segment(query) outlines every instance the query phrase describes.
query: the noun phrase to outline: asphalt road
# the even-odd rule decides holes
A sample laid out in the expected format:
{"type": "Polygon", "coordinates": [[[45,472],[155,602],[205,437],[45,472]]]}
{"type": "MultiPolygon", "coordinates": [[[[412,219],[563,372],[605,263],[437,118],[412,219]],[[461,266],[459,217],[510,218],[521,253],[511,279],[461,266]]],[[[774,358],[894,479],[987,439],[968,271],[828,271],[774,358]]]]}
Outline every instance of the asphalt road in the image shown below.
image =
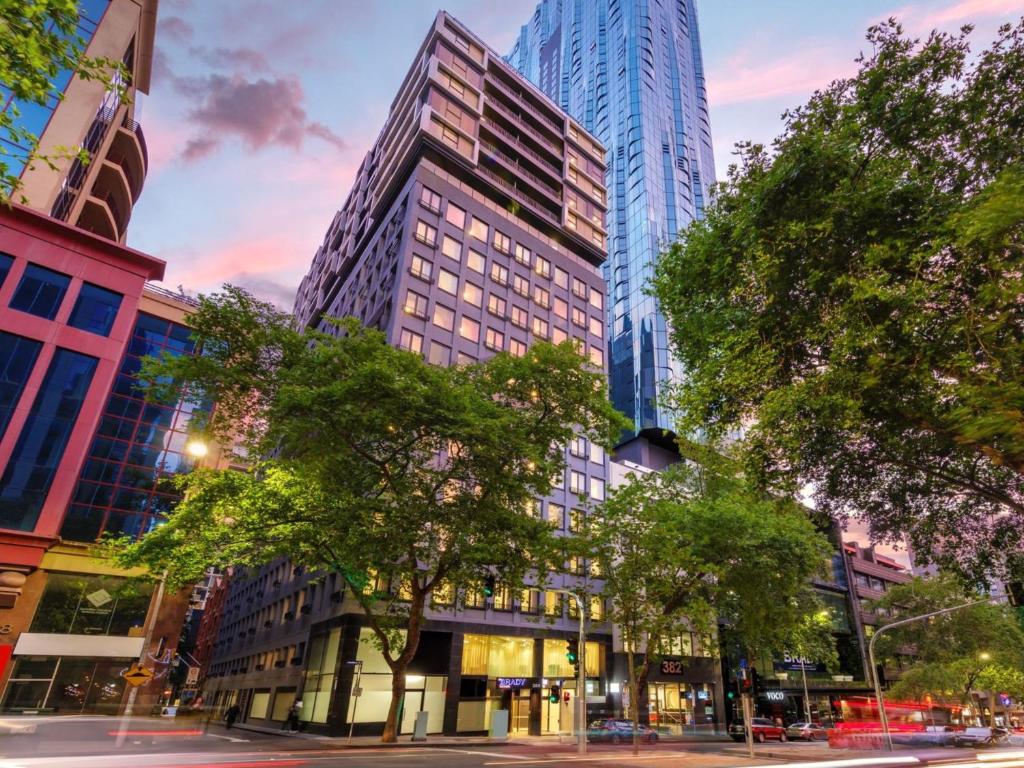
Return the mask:
{"type": "Polygon", "coordinates": [[[768,744],[758,749],[770,757],[748,758],[732,743],[663,743],[642,746],[641,753],[633,757],[630,745],[591,745],[587,757],[580,758],[572,745],[552,742],[514,743],[507,745],[447,745],[443,747],[373,747],[350,749],[334,740],[307,739],[235,729],[228,731],[216,724],[207,729],[202,722],[137,718],[125,724],[124,733],[119,733],[120,720],[90,717],[17,718],[17,724],[36,726],[34,733],[0,734],[0,768],[434,768],[485,768],[571,766],[582,768],[609,768],[633,765],[663,768],[773,768],[790,764],[813,768],[911,768],[915,766],[1024,768],[1024,749],[978,753],[971,750],[936,750],[865,756],[806,744],[768,744]]]}

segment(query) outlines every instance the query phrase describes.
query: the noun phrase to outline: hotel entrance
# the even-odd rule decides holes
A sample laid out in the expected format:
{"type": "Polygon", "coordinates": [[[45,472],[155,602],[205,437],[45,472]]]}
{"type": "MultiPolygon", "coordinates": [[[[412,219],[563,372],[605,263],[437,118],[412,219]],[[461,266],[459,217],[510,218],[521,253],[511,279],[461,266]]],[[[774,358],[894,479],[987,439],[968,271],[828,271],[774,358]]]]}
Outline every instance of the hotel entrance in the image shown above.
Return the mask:
{"type": "Polygon", "coordinates": [[[694,684],[678,682],[650,682],[649,687],[649,724],[663,733],[681,735],[685,732],[694,733],[704,730],[714,730],[714,707],[710,690],[706,684],[694,684]]]}

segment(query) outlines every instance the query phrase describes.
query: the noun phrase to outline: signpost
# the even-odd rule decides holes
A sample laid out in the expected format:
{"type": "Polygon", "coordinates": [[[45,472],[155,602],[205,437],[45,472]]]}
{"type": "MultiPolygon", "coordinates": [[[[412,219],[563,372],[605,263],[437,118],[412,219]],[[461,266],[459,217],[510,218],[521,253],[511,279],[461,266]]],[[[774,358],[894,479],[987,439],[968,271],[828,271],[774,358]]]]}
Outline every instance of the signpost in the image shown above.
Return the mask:
{"type": "Polygon", "coordinates": [[[356,709],[358,700],[362,693],[361,684],[361,676],[363,663],[361,659],[353,662],[347,662],[355,666],[355,677],[351,694],[353,701],[348,734],[348,743],[351,743],[355,718],[356,709]]]}
{"type": "Polygon", "coordinates": [[[122,678],[131,686],[139,686],[144,684],[153,678],[154,674],[151,670],[138,665],[134,665],[122,674],[122,678]]]}

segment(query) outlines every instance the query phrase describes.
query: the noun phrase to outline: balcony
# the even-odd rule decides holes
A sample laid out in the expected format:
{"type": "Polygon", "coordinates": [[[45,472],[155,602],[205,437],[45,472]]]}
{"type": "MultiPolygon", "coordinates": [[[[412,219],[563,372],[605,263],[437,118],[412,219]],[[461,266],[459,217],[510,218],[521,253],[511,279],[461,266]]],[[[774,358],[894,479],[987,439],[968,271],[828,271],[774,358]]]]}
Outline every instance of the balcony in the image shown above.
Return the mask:
{"type": "Polygon", "coordinates": [[[533,182],[534,186],[549,197],[554,203],[560,206],[562,198],[559,190],[547,182],[538,177],[518,163],[516,159],[500,150],[496,145],[481,139],[480,146],[485,153],[499,160],[515,175],[533,182]]]}
{"type": "Polygon", "coordinates": [[[142,190],[147,171],[147,160],[145,143],[142,137],[141,128],[135,123],[126,119],[125,124],[131,123],[135,128],[130,128],[123,125],[117,129],[113,137],[110,148],[107,153],[106,160],[120,168],[127,180],[132,202],[137,201],[142,190]]]}
{"type": "Polygon", "coordinates": [[[518,201],[526,204],[530,210],[542,214],[545,219],[561,228],[561,220],[541,203],[498,174],[480,164],[478,171],[492,181],[518,201]]]}
{"type": "Polygon", "coordinates": [[[489,110],[511,124],[514,128],[527,136],[540,148],[549,152],[551,164],[561,164],[563,156],[561,147],[531,123],[498,99],[489,99],[485,101],[485,120],[489,117],[486,113],[489,110]]]}
{"type": "Polygon", "coordinates": [[[113,214],[105,201],[91,195],[86,197],[83,207],[78,217],[77,226],[85,230],[114,241],[118,241],[118,233],[113,214]]]}

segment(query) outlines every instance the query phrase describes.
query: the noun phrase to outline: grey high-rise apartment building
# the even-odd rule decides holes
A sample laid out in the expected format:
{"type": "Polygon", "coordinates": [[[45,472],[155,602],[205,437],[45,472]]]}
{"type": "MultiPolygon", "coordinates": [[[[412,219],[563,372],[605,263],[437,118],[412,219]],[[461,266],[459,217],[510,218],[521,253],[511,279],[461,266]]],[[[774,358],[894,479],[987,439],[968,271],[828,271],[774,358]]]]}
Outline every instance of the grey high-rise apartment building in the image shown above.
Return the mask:
{"type": "Polygon", "coordinates": [[[701,52],[694,0],[541,0],[507,59],[606,146],[607,158],[609,258],[603,268],[608,287],[608,346],[611,396],[616,408],[634,420],[637,430],[675,427],[661,401],[666,383],[682,374],[670,355],[665,318],[646,291],[658,253],[695,219],[701,219],[715,175],[701,52]]]}
{"type": "MultiPolygon", "coordinates": [[[[352,316],[385,332],[390,342],[440,365],[471,363],[503,351],[521,356],[534,340],[573,341],[604,371],[605,289],[600,267],[605,258],[604,150],[593,137],[451,16],[438,14],[393,102],[386,123],[359,170],[352,190],[331,224],[298,291],[294,312],[301,323],[331,330],[322,318],[352,316]]],[[[206,701],[220,707],[238,701],[244,720],[266,724],[280,722],[296,697],[303,702],[301,717],[314,732],[347,733],[350,717],[357,733],[380,734],[391,692],[390,672],[372,645],[359,608],[335,573],[317,579],[280,561],[232,580],[205,688],[206,701]],[[363,661],[358,707],[352,697],[355,661],[363,661]]],[[[577,630],[577,618],[555,589],[571,587],[599,593],[600,577],[590,562],[574,558],[545,586],[514,595],[499,589],[491,601],[469,593],[465,606],[437,605],[430,609],[420,649],[411,666],[401,729],[408,734],[418,711],[428,712],[428,733],[484,733],[494,709],[509,710],[512,732],[543,734],[569,730],[577,692],[565,654],[566,642],[577,630]],[[550,703],[542,688],[560,682],[568,698],[550,703]]],[[[582,495],[604,499],[608,462],[603,450],[579,437],[566,446],[566,474],[550,496],[536,500],[524,514],[540,515],[565,534],[583,523],[582,495]]],[[[588,605],[587,701],[594,715],[614,705],[608,674],[612,635],[599,596],[588,605]]]]}

